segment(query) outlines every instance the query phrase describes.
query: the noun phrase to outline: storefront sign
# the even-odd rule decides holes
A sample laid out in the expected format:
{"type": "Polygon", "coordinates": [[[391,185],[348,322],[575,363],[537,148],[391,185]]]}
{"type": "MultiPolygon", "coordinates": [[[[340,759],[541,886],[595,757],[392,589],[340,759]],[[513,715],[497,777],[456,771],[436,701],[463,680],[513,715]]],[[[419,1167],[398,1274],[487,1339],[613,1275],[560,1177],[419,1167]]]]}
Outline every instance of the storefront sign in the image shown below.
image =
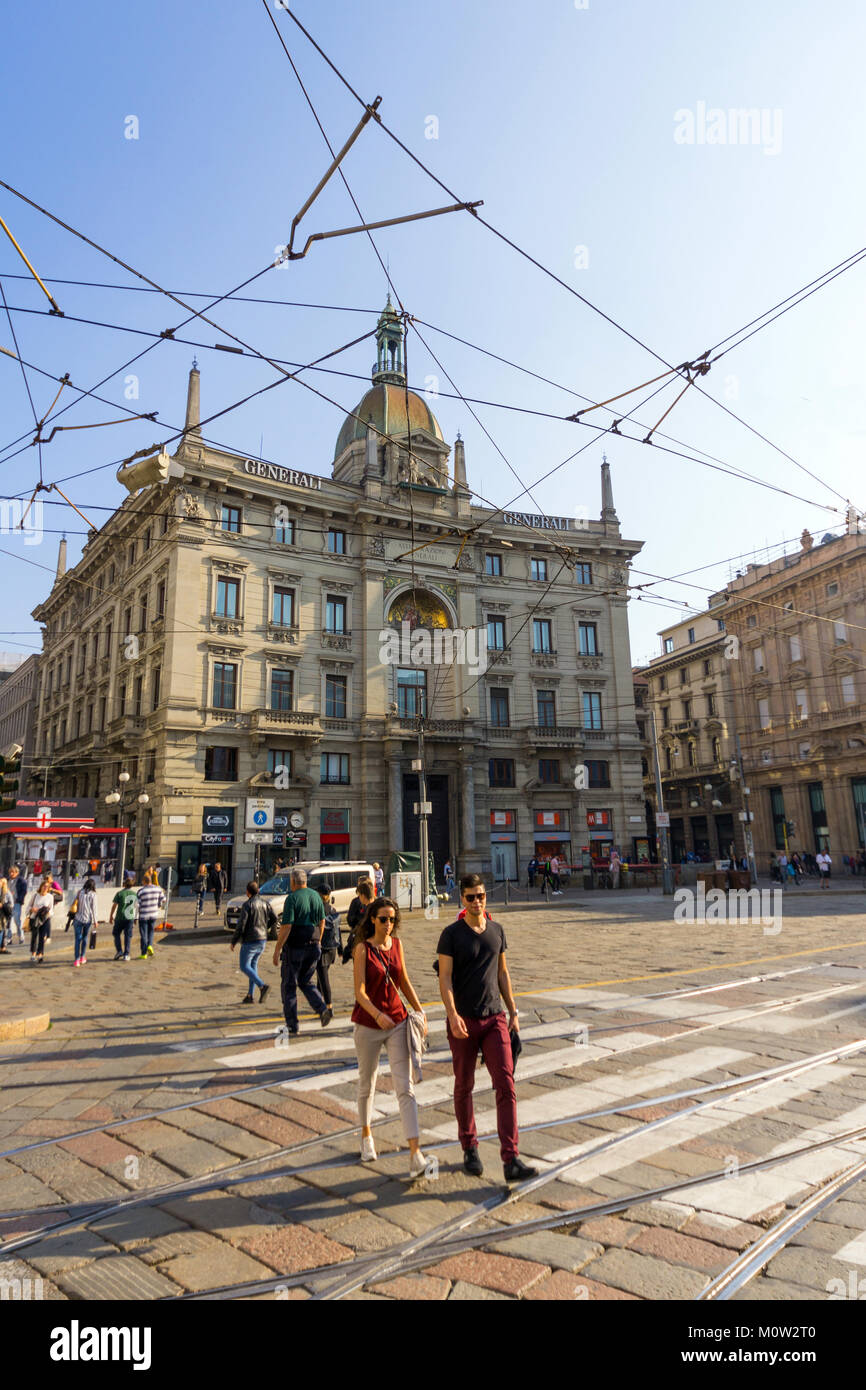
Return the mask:
{"type": "Polygon", "coordinates": [[[234,841],[234,829],[235,807],[212,806],[203,808],[202,817],[202,845],[232,845],[234,841]]]}
{"type": "Polygon", "coordinates": [[[275,804],[273,799],[248,797],[246,801],[246,829],[253,831],[272,831],[274,827],[274,814],[275,804]]]}
{"type": "Polygon", "coordinates": [[[349,808],[344,809],[325,809],[321,810],[320,829],[320,845],[333,844],[348,844],[350,839],[349,830],[349,808]]]}
{"type": "Polygon", "coordinates": [[[13,830],[17,833],[37,832],[50,835],[63,835],[89,829],[94,824],[95,812],[95,800],[91,798],[80,799],[70,798],[38,798],[32,797],[18,800],[13,808],[0,813],[0,831],[13,830]]]}
{"type": "Polygon", "coordinates": [[[243,471],[247,474],[313,490],[321,490],[322,481],[321,477],[296,470],[258,460],[246,459],[242,465],[243,471]]]}
{"type": "Polygon", "coordinates": [[[608,810],[597,810],[593,811],[588,811],[586,815],[586,822],[588,827],[595,827],[599,828],[604,827],[609,828],[611,824],[611,812],[608,810]]]}

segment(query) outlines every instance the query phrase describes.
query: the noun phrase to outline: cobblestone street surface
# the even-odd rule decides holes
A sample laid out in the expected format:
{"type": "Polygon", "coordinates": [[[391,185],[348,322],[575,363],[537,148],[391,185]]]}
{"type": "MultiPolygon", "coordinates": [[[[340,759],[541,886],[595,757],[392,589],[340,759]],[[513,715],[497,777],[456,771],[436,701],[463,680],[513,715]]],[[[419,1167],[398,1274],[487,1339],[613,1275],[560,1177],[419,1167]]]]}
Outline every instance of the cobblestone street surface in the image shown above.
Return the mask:
{"type": "MultiPolygon", "coordinates": [[[[186,902],[170,914],[177,930],[158,935],[154,959],[118,963],[106,928],[84,968],[72,969],[72,939],[56,932],[39,967],[18,944],[0,963],[0,1019],[50,1012],[50,1030],[0,1044],[1,1280],[41,1280],[40,1296],[56,1300],[161,1299],[231,1289],[231,1297],[306,1299],[330,1290],[355,1300],[692,1300],[785,1214],[866,1156],[866,897],[854,884],[832,891],[788,893],[780,922],[675,922],[673,900],[641,893],[590,893],[493,908],[505,927],[525,1046],[516,1072],[522,1154],[546,1179],[506,1200],[488,1074],[477,1073],[476,1108],[485,1173],[479,1180],[463,1173],[451,1098],[453,1077],[433,964],[438,932],[453,916],[404,918],[402,934],[409,968],[430,1020],[430,1048],[417,1092],[428,1173],[412,1183],[390,1076],[383,1063],[376,1098],[378,1161],[360,1164],[349,967],[333,967],[335,1019],[327,1030],[303,1013],[300,1036],[283,1045],[277,972],[266,949],[262,976],[275,987],[266,1005],[241,1006],[246,984],[211,905],[197,931],[186,902]]],[[[866,1184],[856,1180],[790,1238],[736,1294],[735,1300],[823,1300],[861,1297],[866,1290],[866,1184]]]]}

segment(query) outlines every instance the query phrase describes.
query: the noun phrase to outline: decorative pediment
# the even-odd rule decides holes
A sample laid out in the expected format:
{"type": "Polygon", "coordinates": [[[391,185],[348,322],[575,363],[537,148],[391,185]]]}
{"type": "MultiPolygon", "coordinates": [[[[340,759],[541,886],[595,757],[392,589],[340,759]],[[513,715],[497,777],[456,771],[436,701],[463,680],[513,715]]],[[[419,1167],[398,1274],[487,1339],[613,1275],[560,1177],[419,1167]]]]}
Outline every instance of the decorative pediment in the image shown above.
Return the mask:
{"type": "Polygon", "coordinates": [[[850,649],[837,650],[831,655],[829,663],[830,669],[834,672],[843,674],[852,673],[859,669],[859,663],[850,649]]]}

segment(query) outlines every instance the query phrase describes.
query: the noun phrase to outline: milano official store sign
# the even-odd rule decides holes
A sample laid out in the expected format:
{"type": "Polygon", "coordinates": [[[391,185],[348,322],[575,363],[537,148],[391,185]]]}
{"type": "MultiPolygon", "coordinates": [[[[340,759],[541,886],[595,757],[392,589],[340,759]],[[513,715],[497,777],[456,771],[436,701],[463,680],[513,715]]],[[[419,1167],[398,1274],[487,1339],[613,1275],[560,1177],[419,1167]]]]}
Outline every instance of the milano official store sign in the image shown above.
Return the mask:
{"type": "Polygon", "coordinates": [[[202,820],[202,832],[201,841],[202,845],[219,845],[230,846],[234,844],[235,815],[235,807],[203,807],[202,820]]]}
{"type": "Polygon", "coordinates": [[[94,828],[95,812],[95,799],[27,798],[16,802],[14,808],[0,813],[0,833],[39,834],[43,836],[78,834],[94,828]]]}

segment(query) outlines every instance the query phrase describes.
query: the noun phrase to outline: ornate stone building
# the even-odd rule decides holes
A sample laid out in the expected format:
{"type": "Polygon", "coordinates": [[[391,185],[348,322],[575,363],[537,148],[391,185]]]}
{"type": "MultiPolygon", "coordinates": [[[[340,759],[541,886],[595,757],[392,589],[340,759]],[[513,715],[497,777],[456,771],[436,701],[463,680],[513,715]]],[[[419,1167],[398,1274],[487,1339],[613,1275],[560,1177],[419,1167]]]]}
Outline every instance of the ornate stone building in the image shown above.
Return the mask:
{"type": "Polygon", "coordinates": [[[780,849],[812,853],[829,847],[836,873],[842,869],[841,859],[866,847],[866,698],[863,693],[866,658],[866,535],[855,531],[840,537],[826,536],[820,545],[804,530],[799,550],[764,565],[751,565],[724,590],[724,615],[728,634],[736,640],[736,659],[729,662],[745,767],[755,816],[755,841],[760,867],[766,868],[770,854],[780,849]]]}
{"type": "Polygon", "coordinates": [[[47,771],[49,791],[103,798],[118,789],[134,865],[156,858],[177,864],[188,881],[201,859],[228,862],[238,883],[253,865],[254,847],[244,842],[246,798],[274,798],[280,837],[263,858],[386,859],[391,851],[417,848],[418,726],[422,721],[431,846],[439,873],[445,860],[512,878],[538,848],[578,857],[592,840],[600,853],[614,842],[626,852],[646,833],[626,615],[628,562],[641,546],[621,536],[605,461],[600,519],[550,518],[472,505],[462,439],[450,450],[427,401],[406,388],[401,320],[389,303],[379,321],[372,385],[340,429],[330,475],[238,456],[205,444],[199,426],[199,372],[190,372],[185,435],[174,458],[181,476],[129,496],[34,612],[45,630],[34,760],[47,771]]]}

